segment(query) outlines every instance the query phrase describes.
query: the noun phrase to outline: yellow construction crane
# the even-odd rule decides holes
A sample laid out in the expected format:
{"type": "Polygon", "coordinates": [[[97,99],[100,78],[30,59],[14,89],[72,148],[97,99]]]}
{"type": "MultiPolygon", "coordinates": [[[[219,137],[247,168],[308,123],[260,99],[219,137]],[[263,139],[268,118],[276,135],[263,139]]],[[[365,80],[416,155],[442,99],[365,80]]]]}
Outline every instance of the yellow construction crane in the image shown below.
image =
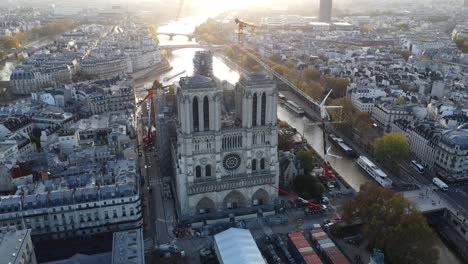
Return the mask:
{"type": "Polygon", "coordinates": [[[238,26],[238,29],[236,33],[237,33],[238,37],[238,44],[241,44],[242,35],[244,34],[244,29],[249,28],[253,31],[258,27],[254,25],[254,24],[243,21],[237,18],[236,17],[235,22],[238,26]]]}

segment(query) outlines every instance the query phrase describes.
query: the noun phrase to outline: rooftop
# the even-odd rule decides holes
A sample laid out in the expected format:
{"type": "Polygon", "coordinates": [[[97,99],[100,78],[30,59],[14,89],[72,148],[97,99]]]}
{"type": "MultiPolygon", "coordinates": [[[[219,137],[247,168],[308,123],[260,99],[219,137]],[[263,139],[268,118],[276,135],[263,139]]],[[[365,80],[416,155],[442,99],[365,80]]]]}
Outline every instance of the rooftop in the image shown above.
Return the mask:
{"type": "Polygon", "coordinates": [[[441,138],[441,142],[451,147],[455,147],[457,146],[462,150],[468,150],[468,130],[464,129],[451,129],[453,130],[448,130],[443,132],[441,138]]]}
{"type": "Polygon", "coordinates": [[[214,236],[218,258],[222,259],[222,263],[227,264],[236,264],[240,263],[245,264],[261,264],[265,262],[255,242],[249,230],[236,228],[231,228],[227,230],[217,234],[214,236]]]}
{"type": "Polygon", "coordinates": [[[113,238],[112,264],[140,264],[144,263],[144,254],[143,233],[141,228],[139,229],[131,230],[119,232],[114,233],[113,238]]]}
{"type": "Polygon", "coordinates": [[[88,203],[94,201],[113,199],[119,197],[125,197],[132,196],[137,193],[137,177],[135,170],[134,162],[130,160],[117,160],[108,162],[107,168],[103,169],[108,173],[104,175],[86,174],[87,173],[77,176],[69,176],[41,181],[31,184],[23,186],[17,190],[15,195],[1,197],[0,204],[0,213],[50,207],[84,203],[88,203]]]}
{"type": "Polygon", "coordinates": [[[16,263],[19,258],[22,247],[25,246],[25,241],[27,241],[30,235],[31,229],[27,229],[25,230],[8,230],[5,232],[0,233],[0,256],[2,256],[2,263],[16,263]]]}
{"type": "Polygon", "coordinates": [[[195,75],[192,77],[182,77],[180,80],[180,84],[183,89],[199,89],[216,87],[217,85],[215,81],[212,78],[200,75],[195,75]]]}

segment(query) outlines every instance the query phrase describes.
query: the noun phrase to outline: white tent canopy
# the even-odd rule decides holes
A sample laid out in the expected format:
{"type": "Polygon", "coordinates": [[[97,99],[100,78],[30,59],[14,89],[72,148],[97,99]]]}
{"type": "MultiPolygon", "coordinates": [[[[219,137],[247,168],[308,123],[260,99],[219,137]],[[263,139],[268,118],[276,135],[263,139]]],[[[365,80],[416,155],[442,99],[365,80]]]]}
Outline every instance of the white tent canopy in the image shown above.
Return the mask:
{"type": "Polygon", "coordinates": [[[215,239],[215,248],[217,256],[221,264],[265,264],[265,261],[262,256],[249,230],[236,228],[231,228],[213,236],[215,239]]]}

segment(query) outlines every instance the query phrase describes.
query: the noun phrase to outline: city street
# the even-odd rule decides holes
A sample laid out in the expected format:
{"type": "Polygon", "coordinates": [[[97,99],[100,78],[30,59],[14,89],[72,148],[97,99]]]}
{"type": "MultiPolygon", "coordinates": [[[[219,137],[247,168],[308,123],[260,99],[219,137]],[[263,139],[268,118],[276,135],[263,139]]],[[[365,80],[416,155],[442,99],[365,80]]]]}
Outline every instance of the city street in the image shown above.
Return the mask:
{"type": "MultiPolygon", "coordinates": [[[[142,175],[144,178],[143,194],[147,205],[145,217],[145,231],[148,232],[145,237],[153,242],[153,247],[162,244],[172,243],[174,239],[172,232],[175,221],[174,207],[173,200],[165,198],[164,195],[169,187],[169,183],[164,183],[163,177],[159,175],[158,154],[154,143],[147,145],[144,144],[143,139],[147,134],[148,111],[146,102],[136,109],[136,123],[139,149],[138,147],[139,156],[139,164],[142,175]]],[[[135,93],[137,102],[142,99],[146,94],[143,90],[145,85],[137,84],[135,93]]]]}

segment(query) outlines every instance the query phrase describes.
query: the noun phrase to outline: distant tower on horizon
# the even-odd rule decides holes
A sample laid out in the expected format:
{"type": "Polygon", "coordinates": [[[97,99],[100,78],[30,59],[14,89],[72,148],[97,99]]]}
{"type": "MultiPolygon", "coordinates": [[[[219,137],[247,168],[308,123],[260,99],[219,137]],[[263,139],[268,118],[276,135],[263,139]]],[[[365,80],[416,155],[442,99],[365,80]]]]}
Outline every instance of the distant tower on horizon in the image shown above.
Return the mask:
{"type": "Polygon", "coordinates": [[[319,22],[329,22],[331,21],[332,5],[332,0],[320,0],[319,15],[319,22]]]}
{"type": "Polygon", "coordinates": [[[213,55],[211,51],[207,50],[201,50],[203,51],[198,51],[196,52],[193,60],[194,68],[194,74],[197,75],[201,75],[207,77],[213,77],[213,71],[212,67],[213,63],[213,55]]]}

